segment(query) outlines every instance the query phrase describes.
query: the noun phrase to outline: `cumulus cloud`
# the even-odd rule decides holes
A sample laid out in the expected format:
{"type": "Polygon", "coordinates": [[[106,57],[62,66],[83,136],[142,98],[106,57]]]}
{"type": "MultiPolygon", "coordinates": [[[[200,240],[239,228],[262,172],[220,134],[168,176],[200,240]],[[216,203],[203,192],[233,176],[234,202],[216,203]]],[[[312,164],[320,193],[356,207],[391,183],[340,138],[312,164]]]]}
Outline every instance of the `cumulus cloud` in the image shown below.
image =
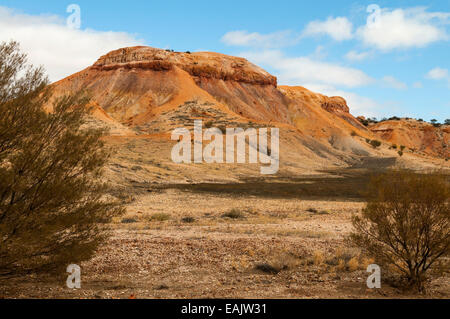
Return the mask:
{"type": "Polygon", "coordinates": [[[423,47],[439,41],[448,40],[448,36],[446,28],[450,20],[450,13],[442,12],[429,12],[423,7],[389,10],[391,9],[382,9],[377,6],[367,20],[367,24],[359,28],[356,33],[358,37],[367,45],[386,51],[394,49],[403,48],[423,47]]]}
{"type": "Polygon", "coordinates": [[[373,79],[362,71],[354,68],[345,67],[340,65],[321,61],[317,61],[308,57],[285,57],[282,52],[275,50],[266,50],[258,52],[244,52],[240,55],[257,64],[263,64],[277,70],[280,82],[287,84],[297,84],[311,81],[311,82],[349,87],[355,87],[367,85],[373,82],[373,79]]]}
{"type": "Polygon", "coordinates": [[[325,94],[331,96],[341,96],[346,99],[351,110],[352,114],[368,116],[379,116],[378,111],[383,107],[375,101],[369,98],[351,92],[335,88],[340,86],[347,87],[353,87],[364,86],[376,81],[360,70],[326,62],[318,61],[310,57],[286,57],[282,52],[275,50],[264,50],[259,52],[244,52],[240,54],[242,56],[257,64],[274,69],[280,84],[291,85],[301,85],[313,91],[325,94]]]}
{"type": "Polygon", "coordinates": [[[296,43],[297,39],[293,39],[290,31],[283,31],[275,32],[267,34],[263,34],[256,32],[250,33],[247,31],[237,30],[239,31],[232,31],[227,33],[222,37],[221,41],[227,45],[233,46],[254,47],[258,47],[269,48],[285,46],[296,43]]]}
{"type": "Polygon", "coordinates": [[[396,79],[395,77],[391,76],[386,76],[382,78],[383,82],[386,86],[400,90],[404,90],[408,88],[407,84],[396,79]]]}
{"type": "Polygon", "coordinates": [[[303,33],[303,37],[304,36],[327,35],[337,41],[349,40],[353,38],[353,26],[351,22],[345,17],[338,17],[334,18],[330,17],[325,21],[320,21],[318,20],[310,22],[306,27],[303,33]]]}
{"type": "Polygon", "coordinates": [[[426,76],[426,77],[430,79],[437,80],[447,79],[449,76],[449,74],[448,69],[445,69],[437,67],[428,72],[426,76]]]}
{"type": "Polygon", "coordinates": [[[22,14],[5,7],[0,7],[0,41],[17,40],[21,45],[21,49],[28,54],[30,62],[36,65],[43,65],[52,81],[58,80],[83,69],[94,63],[100,56],[118,48],[143,44],[143,42],[132,35],[122,32],[106,32],[87,29],[75,29],[67,27],[65,19],[58,16],[37,16],[22,14]]]}

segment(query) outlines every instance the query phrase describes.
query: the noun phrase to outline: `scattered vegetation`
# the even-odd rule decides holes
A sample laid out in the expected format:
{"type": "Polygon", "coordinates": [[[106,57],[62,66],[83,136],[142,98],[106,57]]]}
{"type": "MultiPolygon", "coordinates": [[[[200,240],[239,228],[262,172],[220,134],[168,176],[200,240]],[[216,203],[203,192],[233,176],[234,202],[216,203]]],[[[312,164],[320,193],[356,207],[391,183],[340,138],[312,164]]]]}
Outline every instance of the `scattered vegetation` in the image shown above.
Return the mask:
{"type": "Polygon", "coordinates": [[[441,260],[447,262],[443,257],[448,257],[450,253],[450,208],[449,204],[450,192],[448,176],[435,173],[422,175],[407,171],[393,171],[373,178],[369,187],[368,200],[362,215],[353,217],[354,230],[350,237],[353,242],[362,249],[380,265],[385,267],[386,271],[391,269],[406,279],[408,286],[423,292],[426,279],[426,274],[435,263],[441,260]]]}

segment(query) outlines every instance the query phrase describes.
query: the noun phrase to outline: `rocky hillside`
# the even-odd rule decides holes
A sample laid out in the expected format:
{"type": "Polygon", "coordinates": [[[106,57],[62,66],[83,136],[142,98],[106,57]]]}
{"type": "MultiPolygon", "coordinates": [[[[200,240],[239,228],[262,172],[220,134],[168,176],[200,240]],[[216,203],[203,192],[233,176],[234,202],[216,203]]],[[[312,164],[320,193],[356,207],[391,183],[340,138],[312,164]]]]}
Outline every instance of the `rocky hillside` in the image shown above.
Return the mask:
{"type": "Polygon", "coordinates": [[[177,107],[187,101],[211,102],[217,108],[246,121],[251,120],[290,124],[301,130],[305,128],[300,117],[308,115],[313,120],[318,116],[328,120],[328,125],[321,125],[325,130],[332,129],[333,133],[341,135],[349,135],[351,130],[367,131],[350,113],[345,100],[340,97],[328,97],[314,93],[300,87],[277,87],[277,79],[262,69],[244,59],[216,53],[203,52],[195,53],[180,53],[146,47],[135,47],[116,50],[102,57],[92,66],[53,85],[58,95],[85,89],[92,97],[93,103],[99,106],[107,115],[120,123],[132,126],[145,124],[165,110],[177,107]],[[336,122],[336,118],[343,119],[336,122]]]}
{"type": "Polygon", "coordinates": [[[131,47],[113,51],[99,58],[95,64],[52,85],[55,97],[83,90],[90,95],[94,111],[93,125],[107,125],[111,130],[109,140],[120,153],[114,171],[123,177],[127,171],[129,180],[148,180],[163,176],[171,179],[190,180],[201,177],[205,179],[235,178],[253,174],[256,170],[251,166],[190,166],[189,170],[180,165],[173,165],[170,159],[170,149],[175,143],[169,139],[171,131],[180,126],[192,128],[194,119],[202,119],[207,127],[241,127],[245,128],[280,127],[280,174],[302,174],[332,167],[343,167],[356,164],[366,157],[398,157],[395,152],[388,151],[388,145],[375,149],[367,143],[368,139],[376,138],[375,134],[349,113],[349,107],[342,97],[328,97],[300,87],[277,86],[277,78],[244,59],[211,52],[184,53],[145,47],[131,47]]]}
{"type": "Polygon", "coordinates": [[[412,119],[400,119],[398,120],[393,120],[383,121],[369,126],[369,129],[378,136],[384,140],[394,144],[399,147],[402,145],[412,151],[424,154],[445,158],[450,158],[450,151],[449,147],[450,143],[450,126],[446,125],[436,126],[426,122],[419,121],[412,119]]]}

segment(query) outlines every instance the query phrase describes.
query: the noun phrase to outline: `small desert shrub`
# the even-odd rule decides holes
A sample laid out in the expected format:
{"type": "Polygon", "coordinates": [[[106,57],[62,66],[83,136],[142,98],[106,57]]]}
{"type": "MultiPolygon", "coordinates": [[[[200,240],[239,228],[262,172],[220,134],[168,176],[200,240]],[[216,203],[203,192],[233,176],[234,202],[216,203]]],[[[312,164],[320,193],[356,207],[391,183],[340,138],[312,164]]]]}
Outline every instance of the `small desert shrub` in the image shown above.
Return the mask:
{"type": "Polygon", "coordinates": [[[279,252],[275,252],[269,260],[265,262],[256,264],[254,269],[267,273],[272,274],[276,274],[284,270],[295,269],[300,263],[300,259],[292,254],[286,251],[281,251],[279,252]]]}
{"type": "Polygon", "coordinates": [[[315,214],[320,215],[327,215],[330,213],[324,210],[318,211],[317,209],[311,208],[309,208],[305,211],[315,214]]]}
{"type": "Polygon", "coordinates": [[[124,224],[131,223],[136,223],[137,221],[136,219],[132,218],[125,218],[121,220],[121,223],[126,223],[124,224]]]}
{"type": "Polygon", "coordinates": [[[423,291],[427,272],[436,262],[450,255],[450,208],[449,204],[450,194],[449,180],[448,176],[436,173],[430,174],[418,174],[407,171],[392,171],[373,178],[369,185],[368,200],[362,215],[353,217],[354,230],[350,237],[354,244],[363,249],[369,256],[374,258],[376,263],[385,266],[385,270],[394,269],[407,279],[410,287],[414,287],[419,291],[423,291]]]}
{"type": "Polygon", "coordinates": [[[260,263],[255,265],[255,269],[265,273],[272,274],[277,274],[282,270],[280,269],[275,267],[267,263],[260,263]]]}
{"type": "Polygon", "coordinates": [[[400,157],[403,156],[403,151],[399,150],[401,151],[398,151],[398,154],[400,157]]]}
{"type": "Polygon", "coordinates": [[[381,142],[377,140],[372,140],[371,139],[370,144],[373,148],[377,148],[377,147],[381,146],[381,142]]]}
{"type": "Polygon", "coordinates": [[[239,210],[235,208],[227,212],[222,215],[223,218],[240,219],[245,218],[245,214],[239,210]]]}
{"type": "Polygon", "coordinates": [[[170,219],[170,215],[165,213],[156,213],[152,215],[149,218],[150,221],[166,221],[170,219]]]}
{"type": "Polygon", "coordinates": [[[392,146],[392,149],[397,149],[397,145],[396,144],[392,144],[391,148],[392,146]]]}
{"type": "Polygon", "coordinates": [[[324,263],[330,266],[336,267],[336,270],[343,271],[354,271],[360,268],[363,263],[360,255],[360,251],[358,250],[345,248],[345,249],[341,247],[336,250],[334,254],[329,255],[324,258],[324,263]]]}
{"type": "Polygon", "coordinates": [[[358,134],[354,131],[352,131],[351,134],[352,137],[358,136],[358,134]]]}
{"type": "Polygon", "coordinates": [[[195,222],[195,218],[190,216],[185,216],[187,217],[184,217],[180,220],[184,223],[193,223],[195,222]]]}
{"type": "Polygon", "coordinates": [[[319,251],[315,251],[313,255],[313,263],[316,265],[322,265],[325,261],[325,257],[323,253],[324,252],[319,251]]]}

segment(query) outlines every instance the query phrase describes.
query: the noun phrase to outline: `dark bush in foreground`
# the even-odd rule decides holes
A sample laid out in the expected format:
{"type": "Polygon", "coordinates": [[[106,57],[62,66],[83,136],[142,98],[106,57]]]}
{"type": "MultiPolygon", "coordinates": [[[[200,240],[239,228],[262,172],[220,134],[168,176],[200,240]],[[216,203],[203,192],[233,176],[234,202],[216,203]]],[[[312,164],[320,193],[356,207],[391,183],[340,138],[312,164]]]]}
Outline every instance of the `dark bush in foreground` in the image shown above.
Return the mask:
{"type": "Polygon", "coordinates": [[[442,258],[450,255],[450,209],[449,202],[450,196],[449,177],[441,174],[417,174],[406,171],[394,171],[374,178],[370,184],[368,202],[361,216],[354,216],[353,221],[354,230],[350,237],[353,242],[368,253],[386,272],[391,268],[406,278],[410,287],[423,291],[427,273],[437,261],[449,262],[442,258]]]}
{"type": "Polygon", "coordinates": [[[40,271],[63,270],[71,263],[77,263],[90,258],[106,236],[106,227],[104,223],[109,221],[111,216],[119,213],[123,210],[114,202],[104,198],[109,187],[100,181],[102,174],[102,168],[108,160],[108,152],[101,141],[102,131],[85,128],[86,102],[77,97],[63,97],[57,100],[53,104],[49,103],[50,90],[46,87],[47,81],[41,69],[27,67],[26,56],[20,53],[16,42],[0,45],[0,276],[13,276],[25,272],[40,271]],[[50,106],[49,112],[44,111],[44,105],[50,106]]]}

